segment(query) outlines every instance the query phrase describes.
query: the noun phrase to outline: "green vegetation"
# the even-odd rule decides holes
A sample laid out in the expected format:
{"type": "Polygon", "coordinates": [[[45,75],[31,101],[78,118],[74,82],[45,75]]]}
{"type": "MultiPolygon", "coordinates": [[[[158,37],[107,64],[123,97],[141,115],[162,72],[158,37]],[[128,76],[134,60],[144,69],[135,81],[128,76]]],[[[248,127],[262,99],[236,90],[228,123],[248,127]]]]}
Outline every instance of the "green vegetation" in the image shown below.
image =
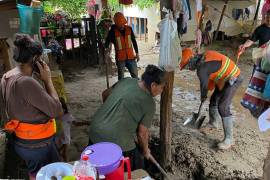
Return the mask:
{"type": "MultiPolygon", "coordinates": [[[[86,6],[87,0],[46,0],[44,3],[44,8],[45,12],[52,12],[56,9],[61,9],[65,11],[70,17],[71,18],[76,19],[74,18],[79,18],[81,15],[86,13],[86,6]]],[[[134,4],[138,6],[141,9],[148,8],[155,4],[156,0],[134,0],[134,4]]],[[[117,11],[121,10],[123,7],[124,6],[119,4],[119,0],[108,0],[109,5],[114,12],[117,11]]]]}
{"type": "Polygon", "coordinates": [[[50,12],[56,9],[61,9],[65,11],[69,16],[69,17],[73,19],[78,18],[83,14],[87,13],[86,12],[86,6],[87,0],[46,0],[44,4],[44,8],[45,12],[50,12]]]}

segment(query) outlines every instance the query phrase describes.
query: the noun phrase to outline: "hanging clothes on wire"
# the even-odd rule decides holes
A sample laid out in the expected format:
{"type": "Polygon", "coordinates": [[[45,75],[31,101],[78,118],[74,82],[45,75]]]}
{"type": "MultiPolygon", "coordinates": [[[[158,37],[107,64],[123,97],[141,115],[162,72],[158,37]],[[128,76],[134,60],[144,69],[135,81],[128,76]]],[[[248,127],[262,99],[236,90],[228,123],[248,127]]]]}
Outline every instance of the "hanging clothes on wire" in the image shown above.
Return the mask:
{"type": "Polygon", "coordinates": [[[199,26],[200,21],[202,14],[202,0],[196,0],[196,14],[197,26],[199,26]]]}
{"type": "Polygon", "coordinates": [[[180,21],[182,26],[182,30],[181,33],[184,34],[187,32],[187,24],[189,19],[190,21],[192,17],[191,16],[191,12],[189,0],[181,0],[182,7],[183,21],[180,21]]]}
{"type": "Polygon", "coordinates": [[[209,20],[208,20],[205,26],[204,32],[202,34],[202,42],[204,45],[208,45],[211,44],[212,39],[211,41],[210,31],[212,30],[212,22],[209,20]]]}

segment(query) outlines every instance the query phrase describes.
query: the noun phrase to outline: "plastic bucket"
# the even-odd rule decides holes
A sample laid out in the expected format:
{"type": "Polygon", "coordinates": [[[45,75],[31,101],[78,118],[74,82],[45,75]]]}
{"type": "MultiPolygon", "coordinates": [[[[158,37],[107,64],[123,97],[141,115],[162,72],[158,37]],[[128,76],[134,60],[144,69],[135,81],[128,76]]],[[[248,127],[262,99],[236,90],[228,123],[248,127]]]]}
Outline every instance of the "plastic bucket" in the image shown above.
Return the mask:
{"type": "Polygon", "coordinates": [[[112,172],[117,169],[120,165],[121,161],[123,157],[121,148],[117,145],[113,143],[106,142],[102,142],[102,143],[93,144],[93,145],[87,147],[82,154],[81,157],[84,155],[88,155],[90,163],[96,168],[100,175],[106,175],[112,172]]]}
{"type": "Polygon", "coordinates": [[[106,177],[105,180],[124,180],[124,170],[125,166],[126,166],[128,174],[128,180],[131,180],[131,171],[130,162],[129,158],[125,158],[121,160],[121,163],[119,167],[115,170],[109,174],[104,177],[106,177]]]}
{"type": "Polygon", "coordinates": [[[31,34],[29,35],[39,34],[40,22],[41,18],[43,14],[43,9],[41,8],[33,8],[29,6],[26,6],[21,4],[17,4],[18,12],[19,10],[20,26],[20,32],[22,33],[31,34]]]}

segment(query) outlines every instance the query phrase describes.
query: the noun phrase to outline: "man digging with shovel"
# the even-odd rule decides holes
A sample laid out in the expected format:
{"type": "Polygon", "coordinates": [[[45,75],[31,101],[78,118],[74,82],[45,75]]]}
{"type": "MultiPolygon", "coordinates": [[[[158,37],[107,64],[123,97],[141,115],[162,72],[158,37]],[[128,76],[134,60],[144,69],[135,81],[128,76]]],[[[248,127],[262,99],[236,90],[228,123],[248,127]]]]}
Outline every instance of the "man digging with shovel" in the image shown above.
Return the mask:
{"type": "Polygon", "coordinates": [[[223,124],[224,134],[224,140],[217,145],[219,150],[225,150],[230,148],[234,144],[233,137],[233,122],[232,115],[230,111],[230,107],[232,99],[236,91],[244,79],[240,75],[240,70],[231,59],[215,51],[209,50],[202,54],[194,54],[191,48],[187,48],[182,51],[182,60],[180,64],[180,71],[184,68],[192,71],[197,70],[197,75],[200,81],[201,97],[201,105],[207,98],[208,90],[214,90],[210,100],[209,111],[209,123],[205,126],[210,129],[217,129],[218,125],[217,120],[219,115],[221,116],[223,124]]]}

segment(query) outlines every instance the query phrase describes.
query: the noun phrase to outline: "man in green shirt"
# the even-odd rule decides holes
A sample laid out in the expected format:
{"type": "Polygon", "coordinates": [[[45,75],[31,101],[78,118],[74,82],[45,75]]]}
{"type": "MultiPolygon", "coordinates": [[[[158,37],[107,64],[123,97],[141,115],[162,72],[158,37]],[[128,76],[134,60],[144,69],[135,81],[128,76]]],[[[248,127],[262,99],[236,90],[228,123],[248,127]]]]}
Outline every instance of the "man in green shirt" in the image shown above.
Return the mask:
{"type": "Polygon", "coordinates": [[[142,81],[131,78],[126,78],[119,81],[113,88],[111,93],[105,102],[94,115],[92,122],[91,120],[89,139],[90,145],[91,143],[106,142],[111,142],[119,145],[124,152],[124,156],[127,156],[131,159],[132,169],[136,169],[143,168],[143,159],[141,154],[148,159],[151,154],[148,146],[149,132],[148,128],[150,128],[153,117],[155,113],[155,102],[153,97],[161,94],[165,85],[165,72],[153,65],[148,65],[142,76],[142,81]]]}

